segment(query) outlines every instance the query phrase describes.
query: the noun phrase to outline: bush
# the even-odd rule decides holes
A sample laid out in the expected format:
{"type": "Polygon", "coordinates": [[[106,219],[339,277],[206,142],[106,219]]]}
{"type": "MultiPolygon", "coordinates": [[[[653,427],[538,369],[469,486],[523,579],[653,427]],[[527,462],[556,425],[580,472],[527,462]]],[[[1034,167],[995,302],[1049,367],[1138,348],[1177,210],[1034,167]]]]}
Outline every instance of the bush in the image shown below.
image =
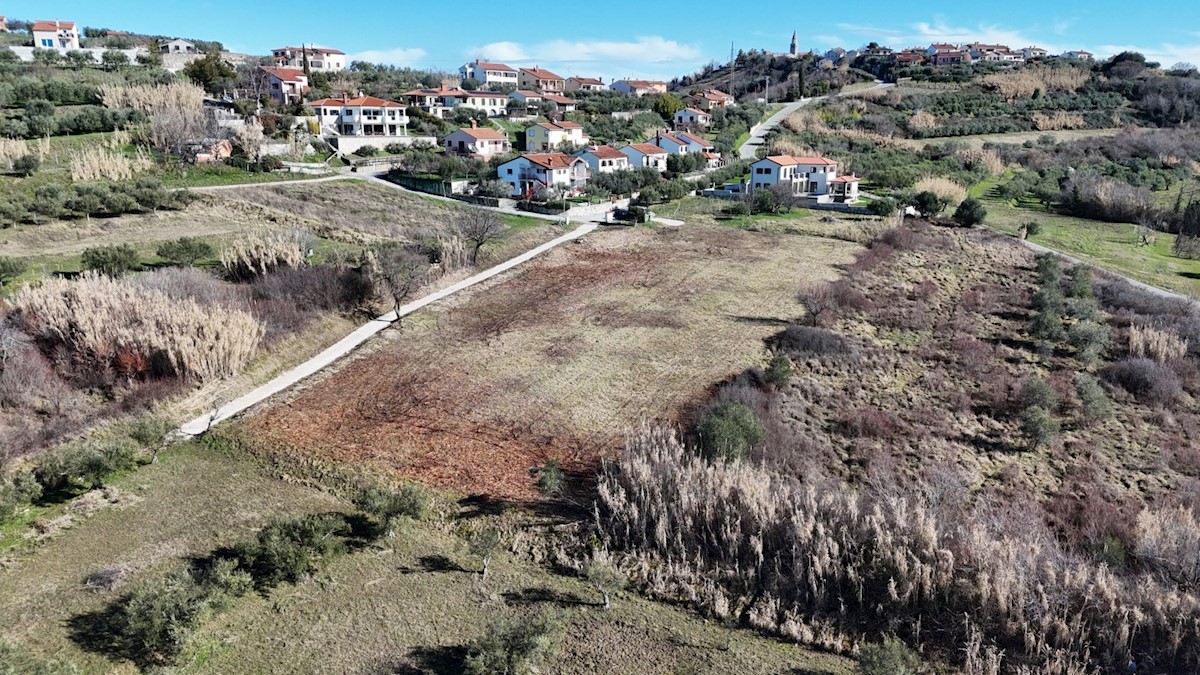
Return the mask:
{"type": "Polygon", "coordinates": [[[765,381],[777,388],[785,387],[790,381],[793,372],[793,368],[790,360],[782,354],[775,354],[771,358],[765,371],[764,377],[765,381]]]}
{"type": "Polygon", "coordinates": [[[939,214],[948,206],[949,200],[934,193],[929,191],[924,191],[916,194],[913,198],[913,206],[923,218],[930,218],[939,214]]]}
{"type": "Polygon", "coordinates": [[[355,505],[372,518],[377,524],[377,534],[382,535],[393,536],[400,519],[405,518],[420,520],[425,517],[429,509],[430,499],[427,493],[419,484],[408,482],[397,490],[374,486],[363,489],[354,500],[355,505]]]}
{"type": "Polygon", "coordinates": [[[1037,313],[1034,318],[1032,326],[1032,335],[1040,340],[1057,340],[1063,337],[1064,332],[1062,320],[1058,311],[1053,309],[1046,309],[1037,313]]]}
{"type": "Polygon", "coordinates": [[[39,170],[40,166],[40,159],[34,155],[23,155],[12,162],[13,170],[16,175],[23,177],[27,177],[31,176],[39,170]]]}
{"type": "Polygon", "coordinates": [[[1083,299],[1093,297],[1092,273],[1090,268],[1083,265],[1075,265],[1070,272],[1070,282],[1067,294],[1069,297],[1083,299]]]}
{"type": "Polygon", "coordinates": [[[6,257],[0,256],[0,287],[3,287],[6,282],[19,275],[24,272],[27,266],[24,260],[16,258],[6,257]]]}
{"type": "Polygon", "coordinates": [[[867,210],[872,214],[884,218],[892,217],[899,209],[899,205],[895,199],[889,197],[885,197],[876,200],[867,205],[867,210]]]}
{"type": "Polygon", "coordinates": [[[974,227],[983,223],[987,215],[987,211],[980,200],[970,197],[960,203],[955,211],[953,218],[958,224],[964,227],[974,227]]]}
{"type": "Polygon", "coordinates": [[[1079,398],[1083,419],[1086,423],[1091,424],[1109,417],[1112,412],[1112,406],[1099,381],[1092,375],[1085,373],[1078,373],[1074,381],[1076,394],[1079,398]]]}
{"type": "Polygon", "coordinates": [[[735,216],[746,216],[751,214],[752,210],[750,204],[744,201],[734,201],[725,211],[728,215],[735,216]]]}
{"type": "Polygon", "coordinates": [[[768,189],[760,189],[754,191],[752,197],[752,208],[754,213],[774,213],[777,207],[777,202],[774,193],[768,189]]]}
{"type": "Polygon", "coordinates": [[[709,460],[719,460],[733,461],[745,458],[753,448],[759,444],[765,436],[765,429],[762,423],[746,405],[735,402],[722,402],[711,408],[701,419],[696,429],[702,455],[709,460]]]}
{"type": "Polygon", "coordinates": [[[465,663],[465,672],[469,675],[493,675],[499,673],[515,675],[530,675],[541,671],[541,667],[556,651],[560,635],[560,626],[545,617],[530,618],[496,623],[490,626],[487,631],[470,646],[465,663]]]}
{"type": "Polygon", "coordinates": [[[1092,364],[1097,362],[1108,347],[1110,342],[1108,327],[1097,322],[1084,320],[1072,325],[1067,332],[1067,340],[1076,351],[1076,357],[1086,364],[1092,364]]]}
{"type": "Polygon", "coordinates": [[[777,347],[791,354],[800,355],[842,355],[850,352],[849,345],[841,335],[820,327],[795,325],[789,327],[775,337],[777,347]]]}
{"type": "Polygon", "coordinates": [[[884,639],[882,643],[863,645],[859,655],[859,662],[855,671],[860,675],[918,675],[921,671],[921,662],[918,656],[898,638],[889,636],[884,639]]]}
{"type": "Polygon", "coordinates": [[[379,153],[378,149],[370,145],[366,145],[356,150],[352,153],[361,157],[373,157],[379,153]]]}
{"type": "Polygon", "coordinates": [[[1103,370],[1101,374],[1104,379],[1124,389],[1142,402],[1157,405],[1168,405],[1176,401],[1182,394],[1182,388],[1178,377],[1175,372],[1166,366],[1146,358],[1128,358],[1111,365],[1103,370]]]}
{"type": "Polygon", "coordinates": [[[1035,450],[1048,445],[1053,442],[1060,432],[1060,426],[1049,410],[1040,406],[1034,406],[1025,409],[1021,415],[1021,429],[1027,440],[1030,450],[1035,450]]]}
{"type": "Polygon", "coordinates": [[[283,582],[295,583],[317,570],[321,560],[342,551],[345,546],[337,535],[345,534],[347,528],[344,518],[337,514],[310,514],[305,516],[279,518],[266,525],[254,539],[240,542],[233,548],[239,563],[239,569],[250,573],[259,588],[269,589],[283,582]]]}
{"type": "Polygon", "coordinates": [[[1061,280],[1062,276],[1061,262],[1057,256],[1049,253],[1040,254],[1036,259],[1036,269],[1041,285],[1047,285],[1056,284],[1061,280]]]}
{"type": "Polygon", "coordinates": [[[137,466],[138,449],[128,438],[110,441],[88,440],[61,446],[42,455],[36,463],[33,473],[38,483],[48,492],[88,490],[101,486],[106,477],[118,471],[129,471],[137,466]]]}
{"type": "Polygon", "coordinates": [[[190,237],[183,237],[176,240],[164,242],[158,246],[156,252],[158,256],[175,263],[191,266],[200,260],[212,257],[214,253],[213,247],[198,238],[190,237]]]}
{"type": "Polygon", "coordinates": [[[84,250],[81,256],[81,264],[84,270],[95,271],[111,277],[119,277],[139,267],[139,256],[136,250],[130,244],[120,244],[108,246],[93,247],[84,250]]]}
{"type": "Polygon", "coordinates": [[[1049,410],[1055,409],[1058,405],[1058,398],[1052,386],[1042,378],[1035,376],[1029,376],[1022,381],[1019,395],[1021,408],[1039,407],[1049,410]]]}
{"type": "Polygon", "coordinates": [[[140,656],[140,660],[170,662],[179,654],[191,636],[208,616],[224,607],[228,601],[227,596],[197,582],[191,573],[183,572],[138,587],[122,602],[118,622],[118,630],[130,652],[140,656]]]}
{"type": "Polygon", "coordinates": [[[0,523],[12,519],[31,503],[42,496],[42,487],[31,471],[23,470],[0,474],[0,523]]]}

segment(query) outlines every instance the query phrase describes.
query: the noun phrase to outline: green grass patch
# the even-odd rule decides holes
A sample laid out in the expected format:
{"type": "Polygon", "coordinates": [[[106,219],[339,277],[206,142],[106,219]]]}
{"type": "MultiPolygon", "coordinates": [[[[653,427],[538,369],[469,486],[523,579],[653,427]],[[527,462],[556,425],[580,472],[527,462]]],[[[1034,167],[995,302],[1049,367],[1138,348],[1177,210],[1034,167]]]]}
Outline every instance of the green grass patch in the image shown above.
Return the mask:
{"type": "Polygon", "coordinates": [[[211,163],[187,168],[181,173],[162,175],[162,183],[168,187],[209,187],[213,186],[289,182],[299,180],[309,180],[319,176],[295,173],[253,173],[219,163],[211,163]]]}

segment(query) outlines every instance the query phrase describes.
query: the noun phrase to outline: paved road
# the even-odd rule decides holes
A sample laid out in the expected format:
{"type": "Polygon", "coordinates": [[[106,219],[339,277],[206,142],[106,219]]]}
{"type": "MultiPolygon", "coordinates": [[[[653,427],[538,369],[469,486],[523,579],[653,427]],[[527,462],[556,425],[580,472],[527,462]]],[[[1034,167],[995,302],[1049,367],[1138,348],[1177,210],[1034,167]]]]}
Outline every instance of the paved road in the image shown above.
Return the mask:
{"type": "Polygon", "coordinates": [[[401,318],[456,293],[514,268],[564,243],[575,240],[595,230],[599,223],[585,223],[572,231],[532,249],[521,255],[406,305],[370,321],[306,362],[300,364],[244,395],[182,425],[176,434],[185,438],[202,434],[212,427],[285,390],[334,363],[401,318]]]}
{"type": "Polygon", "coordinates": [[[1142,290],[1163,298],[1182,300],[1186,302],[1194,302],[1195,299],[1186,295],[1166,290],[1131,278],[1044,246],[1029,241],[1015,238],[1021,243],[1032,250],[1039,253],[1051,253],[1074,264],[1086,266],[1100,273],[1122,279],[1131,285],[1142,290]]]}
{"type": "MultiPolygon", "coordinates": [[[[823,96],[803,99],[795,102],[789,103],[781,110],[773,115],[765,121],[761,125],[739,149],[739,158],[751,160],[756,159],[756,152],[763,145],[764,139],[768,132],[779,126],[786,118],[800,108],[815,103],[825,100],[831,96],[823,96]]],[[[847,92],[843,94],[835,94],[831,97],[851,95],[877,89],[889,87],[894,85],[880,82],[873,87],[847,92]]]]}

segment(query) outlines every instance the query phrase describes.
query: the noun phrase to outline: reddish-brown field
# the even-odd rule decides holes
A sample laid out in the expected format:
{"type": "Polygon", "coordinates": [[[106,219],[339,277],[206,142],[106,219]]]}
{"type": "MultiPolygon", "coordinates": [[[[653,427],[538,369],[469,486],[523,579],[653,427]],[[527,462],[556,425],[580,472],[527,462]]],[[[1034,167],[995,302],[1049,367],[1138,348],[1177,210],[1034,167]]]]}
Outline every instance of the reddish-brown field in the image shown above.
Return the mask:
{"type": "Polygon", "coordinates": [[[518,500],[537,496],[529,469],[555,458],[569,471],[590,472],[603,452],[620,446],[626,428],[644,419],[671,419],[703,397],[713,383],[767,358],[762,339],[802,312],[793,297],[799,280],[831,279],[858,248],[856,244],[816,237],[752,233],[716,226],[694,226],[675,231],[645,229],[598,232],[577,245],[553,253],[512,276],[439,309],[412,318],[400,332],[392,332],[333,374],[245,421],[246,430],[259,441],[323,459],[371,466],[458,492],[518,500]]]}

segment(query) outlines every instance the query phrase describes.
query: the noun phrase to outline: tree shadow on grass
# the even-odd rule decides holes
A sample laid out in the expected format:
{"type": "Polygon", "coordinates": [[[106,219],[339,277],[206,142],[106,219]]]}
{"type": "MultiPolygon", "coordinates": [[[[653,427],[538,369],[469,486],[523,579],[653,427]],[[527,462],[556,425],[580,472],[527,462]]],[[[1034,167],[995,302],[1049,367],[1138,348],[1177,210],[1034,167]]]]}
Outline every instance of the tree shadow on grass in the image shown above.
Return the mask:
{"type": "Polygon", "coordinates": [[[410,652],[407,659],[408,663],[396,664],[385,664],[380,667],[367,671],[371,675],[459,675],[465,671],[468,648],[462,644],[437,647],[417,647],[410,652]]]}
{"type": "Polygon", "coordinates": [[[402,566],[398,569],[402,573],[409,574],[422,572],[431,573],[462,572],[466,573],[472,571],[465,568],[456,561],[446,556],[440,555],[428,555],[418,558],[418,567],[402,566]]]}
{"type": "Polygon", "coordinates": [[[744,316],[742,315],[728,315],[728,318],[741,323],[762,326],[773,326],[786,327],[792,325],[792,321],[775,317],[744,316]]]}
{"type": "Polygon", "coordinates": [[[586,606],[600,606],[604,604],[588,601],[573,593],[564,593],[545,587],[530,587],[517,591],[505,591],[502,596],[507,604],[514,605],[530,605],[544,603],[551,603],[563,606],[577,605],[586,606]]]}
{"type": "Polygon", "coordinates": [[[103,655],[114,660],[132,660],[141,670],[155,664],[153,655],[139,649],[122,635],[123,618],[122,613],[125,597],[111,603],[102,609],[74,616],[67,621],[69,639],[85,651],[103,655]]]}

